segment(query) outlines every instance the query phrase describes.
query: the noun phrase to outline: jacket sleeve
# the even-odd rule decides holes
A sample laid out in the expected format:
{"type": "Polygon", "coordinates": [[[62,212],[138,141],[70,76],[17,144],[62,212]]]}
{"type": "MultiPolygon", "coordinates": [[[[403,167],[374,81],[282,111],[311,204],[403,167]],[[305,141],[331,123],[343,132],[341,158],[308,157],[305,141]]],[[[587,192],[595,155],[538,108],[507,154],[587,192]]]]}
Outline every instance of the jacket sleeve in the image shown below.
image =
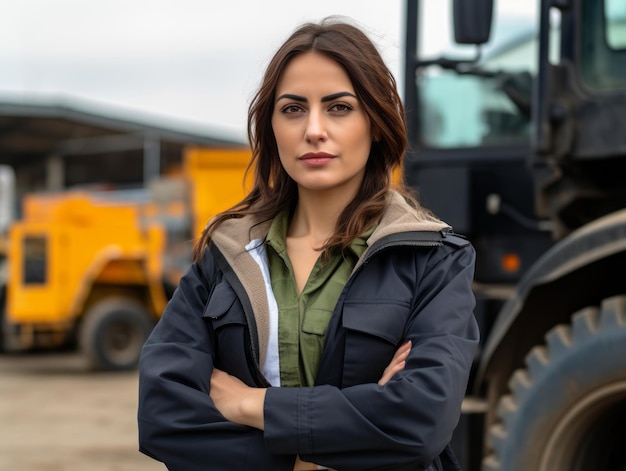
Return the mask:
{"type": "Polygon", "coordinates": [[[287,457],[285,466],[276,463],[277,457],[271,456],[266,447],[261,431],[226,421],[213,404],[209,396],[210,380],[214,358],[212,333],[205,323],[202,316],[209,296],[209,290],[216,280],[206,279],[206,273],[214,273],[211,259],[206,256],[201,266],[195,263],[181,281],[178,288],[143,348],[139,365],[139,399],[138,416],[139,450],[147,455],[165,463],[169,470],[196,471],[209,469],[222,470],[251,469],[246,460],[253,458],[259,469],[292,469],[294,456],[287,457]]]}
{"type": "Polygon", "coordinates": [[[265,403],[265,440],[273,453],[298,453],[306,460],[340,470],[375,469],[401,469],[410,463],[412,469],[427,469],[447,445],[460,417],[460,410],[479,337],[478,328],[473,313],[475,302],[471,288],[475,255],[471,244],[464,247],[439,249],[444,255],[433,263],[419,283],[419,293],[408,325],[406,339],[412,340],[412,348],[404,369],[385,385],[363,384],[341,389],[331,386],[319,386],[304,388],[268,388],[265,403]]]}

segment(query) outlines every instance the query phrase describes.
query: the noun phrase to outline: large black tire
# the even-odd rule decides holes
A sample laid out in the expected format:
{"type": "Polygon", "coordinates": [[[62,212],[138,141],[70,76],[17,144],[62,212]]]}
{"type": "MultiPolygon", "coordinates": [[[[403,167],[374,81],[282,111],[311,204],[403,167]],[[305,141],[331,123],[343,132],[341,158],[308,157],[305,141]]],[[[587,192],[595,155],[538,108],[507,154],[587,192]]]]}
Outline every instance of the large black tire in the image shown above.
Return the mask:
{"type": "Polygon", "coordinates": [[[626,434],[626,296],[618,296],[603,300],[600,309],[593,307],[584,309],[572,315],[572,325],[558,325],[546,335],[547,345],[534,347],[526,358],[526,369],[516,371],[508,384],[513,394],[502,397],[497,413],[502,421],[490,429],[489,444],[493,453],[483,460],[483,471],[626,471],[626,450],[624,446],[626,434]]]}
{"type": "Polygon", "coordinates": [[[142,346],[155,324],[143,306],[133,299],[125,298],[111,298],[100,301],[91,307],[85,315],[79,333],[79,343],[80,349],[87,358],[90,369],[112,371],[132,370],[137,366],[142,346]]]}

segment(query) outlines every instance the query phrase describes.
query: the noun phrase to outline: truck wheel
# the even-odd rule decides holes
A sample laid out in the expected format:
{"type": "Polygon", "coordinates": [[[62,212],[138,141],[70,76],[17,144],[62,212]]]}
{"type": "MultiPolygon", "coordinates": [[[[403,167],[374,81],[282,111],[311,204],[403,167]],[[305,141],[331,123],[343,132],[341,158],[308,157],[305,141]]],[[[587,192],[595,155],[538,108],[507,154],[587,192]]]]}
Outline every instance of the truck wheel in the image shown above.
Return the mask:
{"type": "Polygon", "coordinates": [[[129,370],[136,367],[143,344],[152,330],[154,324],[146,310],[135,300],[127,298],[113,298],[101,301],[92,306],[85,315],[79,334],[79,343],[81,351],[85,354],[91,369],[98,370],[129,370]]]}
{"type": "Polygon", "coordinates": [[[572,325],[558,325],[546,335],[547,345],[534,347],[526,358],[526,369],[515,371],[509,383],[512,394],[503,397],[497,408],[501,421],[490,429],[489,444],[493,454],[483,459],[483,471],[626,471],[626,454],[623,449],[626,435],[626,294],[603,300],[600,309],[593,307],[586,308],[572,315],[572,325]]]}

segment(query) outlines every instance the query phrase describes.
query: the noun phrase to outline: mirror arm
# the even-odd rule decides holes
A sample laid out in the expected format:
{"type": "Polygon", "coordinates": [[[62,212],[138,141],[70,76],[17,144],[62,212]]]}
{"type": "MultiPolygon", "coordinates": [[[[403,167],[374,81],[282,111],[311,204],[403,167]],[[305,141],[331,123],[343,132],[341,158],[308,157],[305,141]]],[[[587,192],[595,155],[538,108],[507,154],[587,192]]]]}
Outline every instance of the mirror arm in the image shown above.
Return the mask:
{"type": "Polygon", "coordinates": [[[476,55],[470,59],[453,59],[442,56],[432,59],[416,60],[416,70],[433,66],[438,66],[443,69],[456,71],[460,73],[464,73],[472,66],[476,64],[480,61],[482,53],[480,46],[476,46],[476,55]]]}

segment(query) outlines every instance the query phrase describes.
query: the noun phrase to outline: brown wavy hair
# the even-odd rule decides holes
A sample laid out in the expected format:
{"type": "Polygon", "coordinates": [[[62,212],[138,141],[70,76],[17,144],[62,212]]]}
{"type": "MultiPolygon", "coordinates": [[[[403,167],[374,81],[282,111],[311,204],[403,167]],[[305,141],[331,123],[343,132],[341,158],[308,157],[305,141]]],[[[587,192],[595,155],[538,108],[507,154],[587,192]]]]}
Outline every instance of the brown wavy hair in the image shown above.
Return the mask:
{"type": "MultiPolygon", "coordinates": [[[[319,23],[307,23],[298,28],[281,46],[270,61],[259,88],[250,105],[248,115],[248,136],[253,156],[246,172],[253,171],[253,187],[241,202],[214,217],[207,226],[195,247],[194,258],[199,260],[215,229],[225,220],[255,214],[259,221],[269,220],[285,209],[292,212],[298,199],[297,185],[286,173],[280,162],[272,122],[277,84],[290,61],[299,54],[313,51],[327,56],[343,67],[350,79],[358,99],[370,121],[373,140],[361,188],[339,217],[334,233],[320,249],[325,258],[334,250],[342,251],[379,219],[385,208],[394,170],[400,169],[407,144],[406,127],[404,110],[394,78],[372,41],[357,27],[342,21],[327,19],[319,23]]],[[[410,191],[400,182],[394,182],[394,188],[402,193],[411,204],[418,206],[410,191]]]]}

